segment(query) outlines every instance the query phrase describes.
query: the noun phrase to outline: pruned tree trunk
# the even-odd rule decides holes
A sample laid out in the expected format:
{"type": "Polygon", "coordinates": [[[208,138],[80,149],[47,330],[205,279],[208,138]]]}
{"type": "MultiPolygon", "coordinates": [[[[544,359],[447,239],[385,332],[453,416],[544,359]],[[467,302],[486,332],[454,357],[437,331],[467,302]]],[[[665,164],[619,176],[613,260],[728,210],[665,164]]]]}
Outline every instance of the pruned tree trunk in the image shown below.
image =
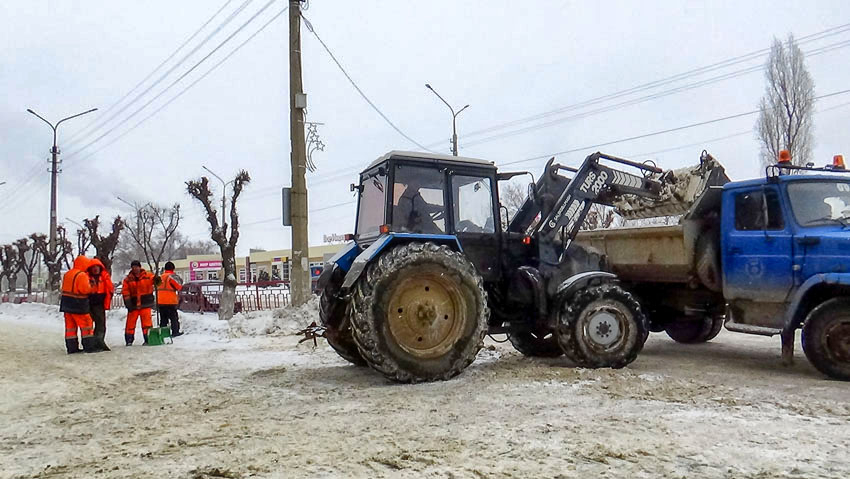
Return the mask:
{"type": "Polygon", "coordinates": [[[120,234],[124,227],[124,223],[121,217],[117,216],[113,221],[111,231],[108,235],[102,236],[99,232],[99,215],[92,219],[85,219],[83,223],[87,229],[90,242],[95,249],[97,258],[102,262],[107,272],[111,275],[112,273],[113,257],[116,249],[119,243],[120,234]]]}
{"type": "Polygon", "coordinates": [[[36,246],[36,242],[33,237],[38,235],[32,234],[29,239],[25,238],[19,239],[15,243],[21,264],[21,269],[25,275],[27,286],[27,294],[32,294],[32,283],[35,269],[40,259],[40,254],[36,246]]]}
{"type": "Polygon", "coordinates": [[[247,171],[241,170],[233,181],[233,192],[230,205],[230,232],[229,239],[227,232],[228,226],[226,222],[219,225],[219,218],[218,213],[213,205],[212,194],[207,177],[186,182],[188,193],[203,205],[211,228],[211,238],[219,247],[222,259],[222,264],[224,272],[223,289],[220,301],[219,314],[219,319],[228,320],[234,316],[235,296],[235,289],[237,285],[236,260],[235,255],[239,233],[238,229],[239,221],[236,205],[238,198],[246,184],[250,183],[250,177],[247,171]]]}
{"type": "Polygon", "coordinates": [[[124,222],[124,226],[134,241],[143,252],[145,261],[151,271],[158,275],[160,263],[178,228],[181,217],[179,204],[175,204],[168,208],[147,204],[136,209],[135,227],[130,223],[124,222]]]}

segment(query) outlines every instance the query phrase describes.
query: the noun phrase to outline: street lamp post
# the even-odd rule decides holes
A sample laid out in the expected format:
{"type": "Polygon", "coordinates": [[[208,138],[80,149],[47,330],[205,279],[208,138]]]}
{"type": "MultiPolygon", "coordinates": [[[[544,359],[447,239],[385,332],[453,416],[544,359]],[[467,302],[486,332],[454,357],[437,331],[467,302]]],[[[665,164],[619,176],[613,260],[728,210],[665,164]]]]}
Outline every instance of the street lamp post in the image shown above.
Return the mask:
{"type": "MultiPolygon", "coordinates": [[[[58,159],[59,151],[57,145],[57,129],[62,122],[96,111],[97,107],[65,118],[60,120],[54,125],[31,109],[27,109],[27,111],[45,122],[53,131],[53,145],[51,151],[51,185],[50,208],[49,252],[55,259],[56,251],[57,221],[57,207],[58,159]]],[[[58,276],[55,272],[51,272],[51,288],[55,290],[58,289],[58,276]]]]}
{"type": "Polygon", "coordinates": [[[450,110],[452,114],[452,126],[453,130],[452,141],[452,152],[454,156],[458,156],[458,148],[456,126],[456,119],[459,114],[471,105],[468,104],[456,112],[454,110],[449,103],[432,88],[430,84],[425,84],[425,86],[435,94],[450,110]]]}
{"type": "Polygon", "coordinates": [[[222,229],[226,221],[226,185],[232,182],[226,182],[219,176],[207,167],[202,165],[203,170],[204,169],[214,176],[220,181],[222,182],[222,229]]]}

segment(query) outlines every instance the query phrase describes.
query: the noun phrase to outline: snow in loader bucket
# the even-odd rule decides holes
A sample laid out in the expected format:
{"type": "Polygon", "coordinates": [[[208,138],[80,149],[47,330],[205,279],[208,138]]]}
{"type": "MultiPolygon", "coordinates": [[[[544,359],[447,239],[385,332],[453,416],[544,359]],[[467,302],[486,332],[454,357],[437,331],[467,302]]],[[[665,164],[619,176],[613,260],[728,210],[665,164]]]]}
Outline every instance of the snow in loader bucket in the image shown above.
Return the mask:
{"type": "Polygon", "coordinates": [[[722,185],[730,181],[722,165],[704,150],[701,155],[699,165],[666,171],[655,178],[662,183],[662,188],[657,198],[637,197],[630,194],[612,202],[618,213],[626,219],[638,219],[681,215],[687,212],[703,192],[709,187],[722,185]]]}

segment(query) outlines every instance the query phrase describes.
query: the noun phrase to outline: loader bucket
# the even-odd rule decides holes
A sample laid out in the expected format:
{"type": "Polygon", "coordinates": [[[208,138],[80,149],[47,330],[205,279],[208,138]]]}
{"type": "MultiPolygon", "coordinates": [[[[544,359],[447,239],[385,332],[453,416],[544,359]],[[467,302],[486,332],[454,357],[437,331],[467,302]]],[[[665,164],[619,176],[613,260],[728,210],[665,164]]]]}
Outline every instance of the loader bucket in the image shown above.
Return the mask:
{"type": "Polygon", "coordinates": [[[722,165],[704,151],[700,159],[700,165],[666,171],[657,178],[662,183],[662,187],[657,198],[646,198],[631,196],[627,196],[615,201],[613,205],[618,213],[626,219],[638,219],[658,217],[683,215],[687,212],[705,190],[712,186],[720,186],[730,181],[722,165]]]}

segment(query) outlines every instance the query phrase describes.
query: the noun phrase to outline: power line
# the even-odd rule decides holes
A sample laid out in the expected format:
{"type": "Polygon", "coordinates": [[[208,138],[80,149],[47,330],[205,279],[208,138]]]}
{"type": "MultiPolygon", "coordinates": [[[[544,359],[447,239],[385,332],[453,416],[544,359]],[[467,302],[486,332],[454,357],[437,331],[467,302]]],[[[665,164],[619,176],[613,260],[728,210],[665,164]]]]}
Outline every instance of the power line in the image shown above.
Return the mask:
{"type": "MultiPolygon", "coordinates": [[[[476,136],[551,116],[568,111],[614,99],[668,84],[684,79],[755,59],[768,53],[771,48],[765,48],[674,75],[619,91],[593,98],[580,102],[519,119],[506,122],[471,132],[464,133],[464,137],[476,136]]],[[[796,43],[804,44],[850,31],[850,23],[834,27],[802,37],[796,43]]],[[[434,146],[442,144],[443,140],[427,145],[434,146]]]]}
{"type": "Polygon", "coordinates": [[[72,158],[77,155],[83,150],[102,139],[138,114],[144,109],[159,98],[183,79],[214,54],[252,22],[277,0],[269,0],[263,7],[221,42],[211,51],[197,62],[188,70],[173,81],[163,90],[123,120],[98,137],[69,155],[65,160],[72,158]]]}
{"type": "Polygon", "coordinates": [[[164,60],[137,84],[123,96],[109,107],[104,110],[94,119],[84,127],[71,135],[67,141],[72,142],[84,132],[106,115],[122,102],[148,80],[168,62],[181,50],[190,42],[222,12],[233,0],[227,0],[210,18],[164,60]]]}
{"type": "Polygon", "coordinates": [[[311,23],[302,13],[302,17],[308,29],[317,39],[336,65],[363,99],[397,132],[403,137],[424,151],[434,152],[418,142],[406,134],[391,121],[366,95],[344,68],[322,39],[321,39],[311,23]]]}
{"type": "Polygon", "coordinates": [[[187,86],[176,95],[170,99],[151,113],[143,118],[128,129],[99,148],[85,156],[81,161],[89,158],[116,142],[133,131],[172,103],[218,68],[221,65],[264,30],[280,16],[287,11],[288,7],[285,7],[264,24],[255,32],[214,65],[202,75],[187,86]]]}
{"type": "MultiPolygon", "coordinates": [[[[728,120],[747,116],[755,114],[762,110],[756,110],[745,112],[704,121],[667,129],[639,135],[629,137],[581,147],[537,156],[520,160],[513,161],[500,164],[499,166],[505,166],[523,163],[548,158],[554,156],[590,150],[601,147],[635,140],[687,129],[728,120]]],[[[815,100],[850,93],[849,89],[814,97],[815,100]]]]}
{"type": "MultiPolygon", "coordinates": [[[[571,115],[546,122],[498,134],[464,143],[464,148],[537,130],[573,120],[589,117],[597,114],[616,110],[647,101],[656,99],[721,81],[739,77],[751,73],[757,72],[764,69],[763,64],[742,69],[659,92],[596,109],[571,115]]],[[[817,48],[805,53],[810,57],[850,46],[850,39],[840,42],[817,48]]]]}
{"type": "MultiPolygon", "coordinates": [[[[165,79],[213,37],[227,25],[254,0],[246,0],[197,45],[188,53],[181,58],[180,60],[140,93],[136,95],[133,99],[107,118],[99,123],[88,136],[95,133],[107,125],[113,119],[125,111],[139,100],[165,79]]],[[[74,155],[96,142],[115,129],[114,127],[108,131],[74,152],[69,157],[74,155]]],[[[130,118],[137,113],[140,109],[130,115],[130,118]]],[[[125,118],[118,126],[127,121],[125,118]]],[[[171,86],[168,86],[163,92],[168,90],[171,86]]],[[[142,107],[148,106],[149,102],[142,107]]]]}

